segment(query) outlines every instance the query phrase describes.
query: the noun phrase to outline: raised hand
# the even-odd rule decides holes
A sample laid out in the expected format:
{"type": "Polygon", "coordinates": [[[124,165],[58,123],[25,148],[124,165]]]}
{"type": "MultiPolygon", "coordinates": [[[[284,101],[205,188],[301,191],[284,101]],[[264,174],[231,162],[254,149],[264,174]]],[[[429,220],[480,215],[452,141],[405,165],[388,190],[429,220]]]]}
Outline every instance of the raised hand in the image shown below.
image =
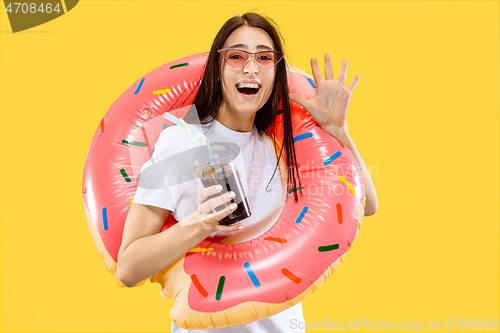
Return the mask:
{"type": "Polygon", "coordinates": [[[325,54],[325,78],[323,78],[315,58],[311,58],[311,64],[313,76],[317,87],[315,98],[308,100],[296,94],[290,94],[290,99],[303,106],[323,129],[334,136],[340,141],[344,137],[348,136],[348,129],[346,119],[350,99],[352,93],[359,82],[360,76],[356,75],[351,83],[346,88],[344,85],[346,79],[348,63],[345,59],[342,62],[342,66],[337,80],[334,80],[334,76],[332,66],[332,62],[330,54],[325,54]]]}

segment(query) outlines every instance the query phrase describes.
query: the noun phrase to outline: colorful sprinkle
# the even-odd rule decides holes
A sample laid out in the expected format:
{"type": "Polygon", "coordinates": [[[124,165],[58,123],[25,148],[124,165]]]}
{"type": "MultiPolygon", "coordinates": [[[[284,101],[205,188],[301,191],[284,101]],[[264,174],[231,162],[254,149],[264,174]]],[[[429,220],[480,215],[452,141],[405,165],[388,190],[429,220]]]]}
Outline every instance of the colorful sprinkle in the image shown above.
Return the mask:
{"type": "Polygon", "coordinates": [[[145,79],[146,78],[142,78],[139,84],[134,93],[135,94],[137,94],[140,90],[145,79]]]}
{"type": "Polygon", "coordinates": [[[338,223],[341,224],[343,223],[342,212],[342,208],[340,203],[337,203],[336,206],[337,213],[338,219],[338,223]]]}
{"type": "Polygon", "coordinates": [[[131,206],[132,206],[133,202],[133,197],[130,201],[130,205],[129,210],[131,206]]]}
{"type": "Polygon", "coordinates": [[[287,242],[286,239],[271,237],[265,237],[264,240],[273,241],[280,243],[285,243],[287,242]]]}
{"type": "Polygon", "coordinates": [[[144,113],[148,114],[146,115],[151,115],[152,113],[152,111],[148,109],[144,109],[144,113]]]}
{"type": "Polygon", "coordinates": [[[307,78],[307,80],[314,89],[316,89],[316,87],[313,82],[310,78],[307,78]]]}
{"type": "Polygon", "coordinates": [[[221,299],[221,295],[222,293],[225,280],[225,277],[223,276],[221,276],[219,280],[219,281],[216,294],[216,300],[220,300],[221,299]]]}
{"type": "Polygon", "coordinates": [[[106,207],[102,208],[102,214],[103,222],[103,226],[104,230],[108,230],[107,217],[106,208],[104,208],[106,207]]]}
{"type": "Polygon", "coordinates": [[[284,268],[281,271],[283,275],[284,275],[288,278],[294,282],[298,284],[301,282],[301,279],[289,271],[288,269],[284,268]]]}
{"type": "Polygon", "coordinates": [[[341,155],[340,151],[337,151],[337,152],[324,161],[323,163],[325,166],[332,162],[335,159],[341,155]]]}
{"type": "Polygon", "coordinates": [[[142,127],[141,128],[143,134],[144,140],[145,138],[145,143],[148,149],[148,153],[150,157],[152,154],[151,150],[150,146],[151,147],[149,143],[147,134],[144,126],[142,127]]]}
{"type": "Polygon", "coordinates": [[[163,130],[167,128],[168,127],[167,124],[163,124],[163,130]]]}
{"type": "Polygon", "coordinates": [[[171,91],[171,89],[167,88],[165,89],[157,90],[153,91],[153,95],[156,95],[170,93],[171,91]]]}
{"type": "Polygon", "coordinates": [[[280,143],[272,133],[271,134],[271,138],[272,138],[276,148],[276,146],[280,149],[281,149],[281,145],[280,143]]]}
{"type": "Polygon", "coordinates": [[[289,190],[288,193],[289,194],[293,193],[294,192],[299,191],[303,189],[303,187],[298,187],[300,188],[294,188],[289,190]]]}
{"type": "Polygon", "coordinates": [[[148,145],[144,142],[130,141],[126,140],[122,140],[123,145],[124,144],[138,146],[142,147],[146,147],[148,145]]]}
{"type": "Polygon", "coordinates": [[[189,251],[190,252],[207,252],[212,251],[215,249],[213,248],[194,248],[189,251]]]}
{"type": "Polygon", "coordinates": [[[125,178],[126,182],[130,183],[131,181],[126,172],[124,169],[120,169],[120,172],[124,178],[125,178]]]}
{"type": "MultiPolygon", "coordinates": [[[[341,142],[337,140],[338,143],[344,148],[345,148],[345,145],[341,143],[341,142]]],[[[319,126],[319,125],[318,124],[318,126],[319,126]]]]}
{"type": "Polygon", "coordinates": [[[208,295],[208,293],[203,287],[199,281],[195,273],[191,277],[191,279],[193,283],[197,289],[203,297],[207,297],[208,295]]]}
{"type": "Polygon", "coordinates": [[[323,246],[319,246],[318,249],[320,252],[324,252],[334,250],[339,248],[339,244],[332,244],[334,245],[323,246]]]}
{"type": "Polygon", "coordinates": [[[169,68],[172,69],[180,67],[188,66],[190,64],[188,63],[183,63],[175,65],[174,65],[169,68]]]}
{"type": "Polygon", "coordinates": [[[301,140],[311,137],[312,137],[312,133],[308,132],[310,133],[305,133],[297,136],[293,138],[294,142],[294,143],[301,140]]]}
{"type": "Polygon", "coordinates": [[[278,110],[277,111],[277,115],[279,115],[283,113],[283,111],[284,110],[280,109],[278,110]]]}
{"type": "Polygon", "coordinates": [[[297,218],[295,222],[298,223],[300,223],[308,209],[308,207],[304,207],[301,212],[297,218]]]}
{"type": "Polygon", "coordinates": [[[209,54],[210,53],[205,53],[205,56],[208,56],[209,54]]]}
{"type": "Polygon", "coordinates": [[[101,132],[104,132],[104,119],[102,119],[100,124],[101,132]]]}
{"type": "Polygon", "coordinates": [[[343,176],[339,176],[339,178],[351,191],[353,195],[356,195],[354,188],[343,176]]]}
{"type": "Polygon", "coordinates": [[[248,262],[246,262],[245,261],[244,266],[249,276],[253,283],[256,288],[260,287],[260,284],[252,270],[248,262]]]}

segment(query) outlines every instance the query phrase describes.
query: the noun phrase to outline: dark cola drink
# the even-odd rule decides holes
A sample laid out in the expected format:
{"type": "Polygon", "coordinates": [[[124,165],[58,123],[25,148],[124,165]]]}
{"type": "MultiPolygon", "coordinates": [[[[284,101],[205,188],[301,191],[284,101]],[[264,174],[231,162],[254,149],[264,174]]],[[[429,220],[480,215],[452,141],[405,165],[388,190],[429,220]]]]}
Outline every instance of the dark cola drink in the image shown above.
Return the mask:
{"type": "Polygon", "coordinates": [[[230,201],[216,208],[215,211],[220,211],[233,203],[237,203],[237,209],[223,219],[218,223],[225,226],[234,224],[251,216],[251,212],[240,180],[237,171],[230,165],[222,164],[221,162],[222,172],[216,172],[213,166],[204,169],[200,178],[205,188],[216,185],[222,185],[222,191],[209,197],[209,199],[220,196],[220,195],[229,193],[231,191],[235,192],[235,197],[230,201]]]}

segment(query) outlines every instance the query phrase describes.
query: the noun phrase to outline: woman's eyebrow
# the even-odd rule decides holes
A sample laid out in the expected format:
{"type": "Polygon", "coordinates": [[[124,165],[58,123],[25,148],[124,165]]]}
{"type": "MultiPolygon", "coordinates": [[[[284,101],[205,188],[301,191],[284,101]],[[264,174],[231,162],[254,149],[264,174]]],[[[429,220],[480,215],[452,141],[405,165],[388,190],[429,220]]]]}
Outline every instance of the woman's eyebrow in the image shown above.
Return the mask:
{"type": "Polygon", "coordinates": [[[264,45],[259,45],[258,44],[257,49],[263,49],[272,51],[273,49],[271,47],[264,45]]]}
{"type": "MultiPolygon", "coordinates": [[[[229,48],[236,48],[249,49],[248,45],[244,44],[236,44],[228,47],[229,48]]],[[[271,47],[264,45],[257,45],[256,49],[261,49],[268,50],[272,51],[273,49],[271,47]]]]}
{"type": "Polygon", "coordinates": [[[227,47],[230,48],[247,48],[248,50],[248,46],[244,44],[234,44],[234,45],[227,47]]]}

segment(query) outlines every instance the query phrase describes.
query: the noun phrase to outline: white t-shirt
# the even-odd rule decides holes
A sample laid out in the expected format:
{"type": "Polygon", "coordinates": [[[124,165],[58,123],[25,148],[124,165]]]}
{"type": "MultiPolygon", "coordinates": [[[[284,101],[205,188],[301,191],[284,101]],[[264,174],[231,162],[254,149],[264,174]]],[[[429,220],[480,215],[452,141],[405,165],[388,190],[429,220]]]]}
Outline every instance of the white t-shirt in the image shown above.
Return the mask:
{"type": "MultiPolygon", "coordinates": [[[[252,215],[243,221],[244,228],[231,233],[215,232],[209,236],[219,243],[237,243],[253,239],[263,234],[273,226],[282,211],[287,194],[283,188],[279,168],[276,170],[276,174],[272,177],[277,162],[272,141],[266,134],[259,134],[255,126],[251,132],[235,132],[215,120],[210,124],[198,127],[205,135],[211,144],[227,142],[234,143],[240,147],[240,151],[235,161],[236,167],[241,173],[241,180],[252,215]]],[[[198,209],[197,202],[198,192],[204,187],[197,177],[188,177],[193,168],[192,152],[198,150],[201,146],[198,140],[191,141],[186,130],[178,126],[171,126],[161,133],[155,145],[155,149],[151,159],[142,166],[139,184],[133,202],[167,209],[179,221],[198,209]],[[185,174],[178,178],[177,173],[185,174]]],[[[184,330],[172,322],[172,332],[179,333],[193,332],[200,333],[224,333],[233,332],[237,333],[292,332],[304,332],[304,330],[292,329],[291,323],[304,322],[301,302],[275,315],[246,324],[232,327],[203,330],[184,330]]]]}

